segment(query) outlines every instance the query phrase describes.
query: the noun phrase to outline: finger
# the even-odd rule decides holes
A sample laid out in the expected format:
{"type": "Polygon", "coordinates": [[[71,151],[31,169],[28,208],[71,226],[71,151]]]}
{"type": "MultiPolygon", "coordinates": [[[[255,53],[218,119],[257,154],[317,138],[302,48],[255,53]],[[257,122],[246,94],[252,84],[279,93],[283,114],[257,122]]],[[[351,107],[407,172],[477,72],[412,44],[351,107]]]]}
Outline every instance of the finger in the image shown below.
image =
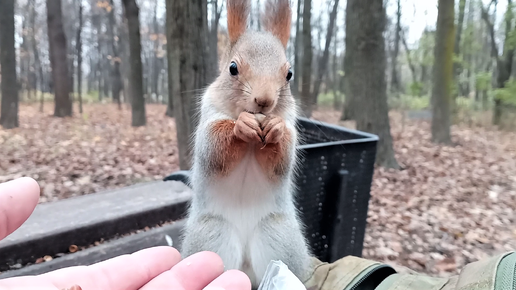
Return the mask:
{"type": "Polygon", "coordinates": [[[24,177],[0,184],[0,240],[11,234],[25,222],[32,213],[39,202],[40,188],[38,184],[34,179],[28,177],[24,177]]]}
{"type": "Polygon", "coordinates": [[[261,142],[261,138],[256,131],[249,127],[244,124],[236,127],[236,128],[238,132],[237,136],[240,136],[240,138],[246,142],[250,142],[253,141],[257,142],[261,142]],[[242,136],[245,138],[241,138],[242,136]]]}
{"type": "Polygon", "coordinates": [[[267,134],[265,139],[267,143],[278,143],[281,139],[283,136],[284,128],[283,124],[279,123],[269,131],[269,134],[267,134]]]}
{"type": "Polygon", "coordinates": [[[263,134],[265,135],[269,134],[270,130],[276,126],[277,124],[281,123],[282,119],[278,118],[271,118],[273,119],[269,119],[264,127],[263,134]]]}
{"type": "Polygon", "coordinates": [[[210,252],[199,252],[186,258],[180,262],[170,270],[163,273],[141,288],[141,290],[165,289],[184,290],[201,290],[224,272],[224,266],[222,260],[217,254],[210,252]]]}
{"type": "Polygon", "coordinates": [[[258,122],[254,117],[252,114],[250,118],[242,118],[242,122],[246,125],[254,130],[258,131],[260,132],[261,130],[258,122]]]}
{"type": "Polygon", "coordinates": [[[255,119],[251,119],[253,120],[245,120],[244,123],[247,127],[251,129],[250,131],[252,132],[251,140],[255,141],[256,142],[262,142],[263,140],[261,136],[263,136],[262,130],[261,129],[258,123],[255,119]]]}
{"type": "Polygon", "coordinates": [[[142,250],[129,255],[125,255],[114,258],[89,266],[82,266],[66,268],[41,275],[42,278],[51,282],[60,289],[77,285],[81,286],[82,290],[105,289],[138,289],[162,273],[170,269],[180,261],[181,257],[178,251],[171,247],[163,246],[165,247],[156,247],[142,250]]]}
{"type": "Polygon", "coordinates": [[[249,277],[244,273],[240,271],[236,270],[229,270],[217,278],[207,286],[204,290],[251,290],[251,283],[249,277]]]}

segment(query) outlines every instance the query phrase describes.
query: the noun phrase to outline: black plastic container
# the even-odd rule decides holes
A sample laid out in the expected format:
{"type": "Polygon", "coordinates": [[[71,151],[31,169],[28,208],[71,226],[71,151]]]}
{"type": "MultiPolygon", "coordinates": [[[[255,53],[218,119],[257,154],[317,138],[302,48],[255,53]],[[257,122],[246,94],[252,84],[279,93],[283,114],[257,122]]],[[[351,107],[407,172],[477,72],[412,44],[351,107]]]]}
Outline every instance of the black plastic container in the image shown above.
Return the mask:
{"type": "MultiPolygon", "coordinates": [[[[300,211],[302,220],[305,226],[305,233],[314,255],[323,261],[332,262],[344,256],[351,255],[360,257],[362,254],[371,184],[374,171],[374,167],[378,137],[371,134],[304,118],[300,118],[298,122],[298,128],[302,141],[299,146],[301,162],[299,173],[296,177],[297,192],[296,197],[297,206],[300,211]]],[[[175,180],[187,183],[189,172],[180,171],[166,177],[164,180],[175,180]]]]}

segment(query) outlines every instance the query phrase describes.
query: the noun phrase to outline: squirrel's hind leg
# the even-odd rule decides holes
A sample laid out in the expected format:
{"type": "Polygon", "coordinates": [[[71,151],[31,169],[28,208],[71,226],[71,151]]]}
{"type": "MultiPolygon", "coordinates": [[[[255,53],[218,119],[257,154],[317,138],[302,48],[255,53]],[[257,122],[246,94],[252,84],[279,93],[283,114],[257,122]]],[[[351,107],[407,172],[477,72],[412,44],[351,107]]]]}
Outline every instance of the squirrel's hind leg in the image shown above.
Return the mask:
{"type": "Polygon", "coordinates": [[[230,223],[222,217],[211,215],[203,215],[192,218],[186,223],[181,249],[181,253],[183,258],[202,251],[210,251],[219,255],[222,259],[226,270],[233,269],[241,269],[243,261],[243,247],[240,239],[237,233],[230,223]]]}
{"type": "Polygon", "coordinates": [[[261,281],[271,260],[280,260],[287,265],[290,271],[299,278],[303,283],[309,273],[310,259],[310,255],[307,244],[296,218],[285,214],[272,214],[261,221],[257,228],[253,237],[250,241],[250,255],[252,267],[255,273],[257,281],[253,281],[253,287],[257,287],[261,281]]]}

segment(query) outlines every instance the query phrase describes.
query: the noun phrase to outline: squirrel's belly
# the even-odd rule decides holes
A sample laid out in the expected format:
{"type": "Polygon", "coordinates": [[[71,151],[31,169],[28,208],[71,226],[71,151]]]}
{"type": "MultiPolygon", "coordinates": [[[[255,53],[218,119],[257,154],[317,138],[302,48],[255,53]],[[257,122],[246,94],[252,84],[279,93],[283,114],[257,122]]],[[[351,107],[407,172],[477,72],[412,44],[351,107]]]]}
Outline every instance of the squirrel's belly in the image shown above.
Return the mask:
{"type": "Polygon", "coordinates": [[[216,196],[222,196],[229,199],[229,201],[234,202],[236,206],[247,206],[245,205],[255,206],[255,203],[264,201],[270,198],[275,188],[270,182],[256,159],[253,151],[249,150],[239,163],[227,176],[218,179],[211,184],[210,189],[216,196]]]}
{"type": "Polygon", "coordinates": [[[275,199],[277,188],[271,185],[251,151],[251,153],[246,154],[241,161],[228,176],[218,179],[207,187],[207,194],[211,200],[207,205],[208,211],[222,215],[238,230],[243,240],[250,235],[261,219],[276,210],[275,205],[275,199]]]}

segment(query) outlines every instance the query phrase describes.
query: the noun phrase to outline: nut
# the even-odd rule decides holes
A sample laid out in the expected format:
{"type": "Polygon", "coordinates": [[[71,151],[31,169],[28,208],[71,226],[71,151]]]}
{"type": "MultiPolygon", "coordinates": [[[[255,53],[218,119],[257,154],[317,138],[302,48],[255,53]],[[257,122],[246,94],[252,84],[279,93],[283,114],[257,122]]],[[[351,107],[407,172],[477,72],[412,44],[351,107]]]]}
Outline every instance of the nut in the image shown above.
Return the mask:
{"type": "Polygon", "coordinates": [[[255,116],[256,120],[260,123],[262,123],[266,117],[266,116],[260,113],[259,113],[255,114],[255,116]]]}

